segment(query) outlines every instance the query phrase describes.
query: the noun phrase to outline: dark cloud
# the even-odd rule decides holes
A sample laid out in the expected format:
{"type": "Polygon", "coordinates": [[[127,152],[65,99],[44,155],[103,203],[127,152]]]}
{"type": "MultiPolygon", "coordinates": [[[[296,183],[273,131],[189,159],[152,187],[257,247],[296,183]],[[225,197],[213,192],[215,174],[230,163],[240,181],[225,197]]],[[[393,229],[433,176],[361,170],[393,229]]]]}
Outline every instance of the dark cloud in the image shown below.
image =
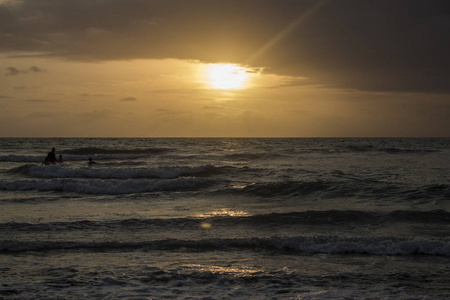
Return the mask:
{"type": "Polygon", "coordinates": [[[169,58],[192,59],[208,62],[230,62],[265,68],[267,72],[308,78],[311,83],[341,88],[381,91],[399,91],[445,93],[450,93],[450,34],[450,0],[382,0],[372,1],[350,0],[343,1],[323,0],[170,0],[80,0],[76,1],[50,0],[23,0],[14,5],[0,4],[0,52],[29,52],[80,60],[101,60],[147,58],[169,58]]]}
{"type": "Polygon", "coordinates": [[[46,69],[43,69],[36,66],[31,66],[29,69],[29,71],[35,73],[39,73],[46,72],[46,69]]]}
{"type": "Polygon", "coordinates": [[[16,68],[12,67],[7,67],[5,75],[8,76],[16,76],[20,74],[26,74],[30,72],[35,73],[41,73],[46,72],[46,70],[38,67],[36,66],[32,66],[28,69],[26,69],[20,70],[16,68]]]}
{"type": "Polygon", "coordinates": [[[6,72],[5,75],[8,76],[15,76],[20,74],[21,72],[21,71],[13,67],[8,67],[6,72]]]}
{"type": "Polygon", "coordinates": [[[120,101],[134,101],[138,100],[134,97],[127,97],[120,99],[120,101]]]}

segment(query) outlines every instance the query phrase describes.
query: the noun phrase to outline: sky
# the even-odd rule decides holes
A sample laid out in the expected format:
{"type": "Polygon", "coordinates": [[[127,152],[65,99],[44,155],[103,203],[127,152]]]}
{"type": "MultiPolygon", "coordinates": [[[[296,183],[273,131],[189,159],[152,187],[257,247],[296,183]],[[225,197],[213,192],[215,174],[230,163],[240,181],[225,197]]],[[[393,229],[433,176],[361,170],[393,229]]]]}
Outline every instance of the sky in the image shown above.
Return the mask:
{"type": "Polygon", "coordinates": [[[442,0],[125,0],[0,0],[0,137],[450,137],[450,1],[442,0]]]}

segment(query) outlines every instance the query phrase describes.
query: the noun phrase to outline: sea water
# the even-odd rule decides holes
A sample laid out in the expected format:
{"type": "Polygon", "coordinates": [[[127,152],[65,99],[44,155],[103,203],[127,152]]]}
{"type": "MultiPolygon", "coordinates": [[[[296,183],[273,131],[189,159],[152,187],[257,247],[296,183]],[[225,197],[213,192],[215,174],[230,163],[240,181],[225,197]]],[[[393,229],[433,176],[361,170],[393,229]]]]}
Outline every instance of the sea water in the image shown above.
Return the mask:
{"type": "Polygon", "coordinates": [[[405,139],[361,138],[299,139],[277,138],[157,138],[38,139],[0,138],[0,299],[371,299],[450,299],[450,139],[441,138],[405,139]],[[42,162],[53,146],[63,158],[62,164],[44,166],[42,162]],[[87,164],[90,157],[97,163],[87,164]]]}

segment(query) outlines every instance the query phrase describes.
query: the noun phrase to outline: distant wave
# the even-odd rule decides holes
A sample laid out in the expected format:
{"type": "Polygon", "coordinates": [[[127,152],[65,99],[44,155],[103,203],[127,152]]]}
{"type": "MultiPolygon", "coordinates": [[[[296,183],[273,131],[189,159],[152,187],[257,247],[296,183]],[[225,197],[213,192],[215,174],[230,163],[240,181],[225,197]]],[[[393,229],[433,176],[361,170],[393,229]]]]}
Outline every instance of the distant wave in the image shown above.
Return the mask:
{"type": "MultiPolygon", "coordinates": [[[[21,163],[38,163],[40,164],[44,162],[46,155],[38,156],[15,155],[2,155],[4,156],[0,156],[0,162],[16,162],[21,163]]],[[[81,161],[85,161],[87,162],[89,155],[80,156],[76,155],[64,155],[63,157],[65,162],[81,161]]],[[[118,156],[103,156],[102,159],[106,159],[123,158],[132,159],[129,157],[125,157],[117,155],[118,156]]]]}
{"type": "MultiPolygon", "coordinates": [[[[307,153],[358,153],[369,152],[391,154],[424,154],[438,152],[438,150],[415,148],[377,147],[370,145],[363,145],[356,144],[340,147],[325,149],[295,149],[291,152],[277,153],[272,152],[268,153],[258,153],[250,152],[226,154],[222,156],[212,153],[214,152],[192,155],[189,156],[174,152],[169,148],[147,148],[125,149],[112,149],[98,148],[94,147],[70,149],[58,151],[58,155],[63,155],[65,161],[83,161],[92,156],[100,157],[104,160],[120,159],[131,160],[144,157],[147,158],[156,155],[165,155],[165,158],[169,158],[169,154],[174,159],[197,159],[201,158],[210,159],[219,159],[237,161],[245,161],[270,160],[286,158],[307,153]],[[214,157],[208,156],[209,154],[214,157]]],[[[33,155],[0,155],[0,162],[42,163],[47,153],[43,153],[39,156],[33,155]]]]}
{"type": "Polygon", "coordinates": [[[319,194],[323,197],[328,198],[355,197],[381,199],[392,197],[403,199],[450,199],[450,185],[443,184],[435,185],[428,185],[411,189],[405,189],[405,187],[374,181],[344,181],[334,181],[316,180],[314,181],[290,181],[259,183],[249,184],[242,187],[230,187],[218,191],[215,193],[228,194],[236,194],[246,196],[252,196],[268,198],[275,197],[296,197],[305,196],[313,194],[319,194]]]}
{"type": "Polygon", "coordinates": [[[356,144],[346,145],[346,149],[352,152],[361,152],[374,151],[375,149],[376,148],[372,145],[366,145],[356,144]]]}
{"type": "Polygon", "coordinates": [[[301,181],[289,181],[287,182],[277,182],[259,183],[251,184],[246,186],[241,189],[236,189],[234,188],[221,191],[224,192],[229,192],[242,194],[247,195],[252,195],[262,197],[285,196],[292,196],[307,195],[315,192],[324,191],[330,187],[330,183],[322,181],[305,182],[301,181]]]}
{"type": "Polygon", "coordinates": [[[6,181],[0,181],[0,190],[13,191],[27,191],[31,190],[38,191],[67,192],[83,194],[103,194],[105,195],[128,194],[161,191],[175,191],[194,190],[208,184],[207,181],[194,178],[185,178],[181,178],[165,180],[105,180],[97,179],[85,180],[63,179],[41,180],[28,180],[6,181]]]}
{"type": "Polygon", "coordinates": [[[240,216],[236,217],[230,216],[200,217],[141,219],[106,220],[96,221],[90,221],[86,220],[71,222],[26,223],[9,222],[0,223],[0,231],[5,230],[24,231],[28,232],[33,231],[74,231],[81,230],[85,231],[106,230],[117,228],[133,231],[152,228],[191,229],[197,229],[201,223],[207,222],[214,226],[229,227],[236,226],[261,227],[268,226],[272,227],[276,226],[297,225],[334,225],[338,226],[357,225],[370,225],[379,226],[384,224],[403,223],[428,224],[450,224],[450,213],[443,210],[425,211],[395,211],[386,213],[369,211],[339,210],[332,210],[328,211],[313,211],[282,213],[276,213],[248,216],[240,216]]]}
{"type": "Polygon", "coordinates": [[[175,167],[133,168],[66,168],[58,166],[43,166],[26,165],[16,168],[10,169],[9,173],[27,176],[37,180],[10,180],[0,181],[0,190],[16,191],[27,190],[104,194],[136,193],[157,190],[166,181],[167,188],[175,191],[186,188],[186,181],[209,183],[215,182],[217,185],[215,189],[205,189],[201,191],[206,196],[221,196],[226,195],[263,198],[299,198],[312,195],[330,199],[335,198],[386,199],[395,199],[395,201],[415,201],[450,200],[450,184],[439,184],[419,186],[408,186],[392,183],[379,182],[375,180],[324,180],[302,181],[288,181],[243,183],[230,181],[230,178],[256,170],[255,175],[261,172],[257,169],[226,166],[218,167],[211,165],[192,167],[185,166],[175,167]],[[169,184],[180,178],[181,186],[169,184]]]}
{"type": "Polygon", "coordinates": [[[224,159],[231,160],[238,160],[242,161],[251,160],[269,160],[278,158],[285,157],[285,155],[273,153],[234,153],[232,154],[228,154],[223,156],[224,159]]]}
{"type": "Polygon", "coordinates": [[[34,163],[38,162],[40,163],[44,161],[45,157],[44,155],[42,156],[35,156],[17,155],[2,155],[4,156],[0,156],[0,161],[3,162],[15,162],[34,163]]]}
{"type": "Polygon", "coordinates": [[[429,255],[450,256],[450,238],[438,239],[416,238],[366,237],[307,236],[296,236],[294,237],[266,238],[214,239],[192,240],[180,240],[176,239],[134,242],[100,242],[42,241],[26,242],[6,240],[0,241],[0,253],[12,253],[32,251],[72,250],[106,251],[129,251],[176,250],[205,251],[228,250],[259,251],[265,251],[286,254],[337,254],[341,255],[350,254],[389,255],[429,255]]]}
{"type": "Polygon", "coordinates": [[[138,168],[111,168],[99,167],[99,165],[94,168],[84,167],[86,168],[70,168],[62,167],[57,165],[53,166],[37,166],[28,164],[23,166],[11,169],[8,173],[19,174],[39,178],[80,178],[117,179],[150,178],[161,178],[166,179],[193,176],[210,176],[221,172],[221,169],[211,165],[207,165],[195,167],[189,167],[185,166],[177,167],[138,168]]]}
{"type": "Polygon", "coordinates": [[[421,154],[437,152],[437,150],[421,149],[416,149],[400,148],[396,148],[393,147],[389,148],[382,148],[379,150],[390,154],[421,154]]]}
{"type": "Polygon", "coordinates": [[[80,155],[85,155],[108,154],[127,154],[131,155],[140,154],[159,154],[168,152],[172,150],[168,148],[146,148],[124,149],[110,149],[91,147],[82,148],[68,149],[59,152],[63,154],[80,155]]]}
{"type": "Polygon", "coordinates": [[[430,153],[437,152],[437,150],[418,148],[408,148],[386,147],[376,147],[370,144],[350,144],[345,147],[346,150],[350,152],[382,152],[390,154],[413,154],[430,153]]]}

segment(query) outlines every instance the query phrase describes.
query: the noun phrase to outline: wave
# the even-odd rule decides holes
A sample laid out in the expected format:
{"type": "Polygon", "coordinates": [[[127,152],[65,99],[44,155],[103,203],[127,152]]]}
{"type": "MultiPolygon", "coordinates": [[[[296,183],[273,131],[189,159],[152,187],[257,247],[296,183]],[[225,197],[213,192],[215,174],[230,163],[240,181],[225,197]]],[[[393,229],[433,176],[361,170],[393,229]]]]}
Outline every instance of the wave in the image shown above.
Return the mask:
{"type": "Polygon", "coordinates": [[[430,153],[437,152],[437,150],[423,149],[402,148],[390,147],[380,147],[378,148],[372,145],[349,145],[345,148],[350,152],[384,152],[390,154],[413,154],[430,153]]]}
{"type": "Polygon", "coordinates": [[[172,149],[168,148],[145,148],[123,149],[111,149],[92,147],[85,147],[87,148],[82,148],[68,149],[60,151],[61,154],[82,155],[87,155],[110,154],[126,154],[130,155],[143,154],[153,154],[153,155],[165,153],[172,151],[172,149]]]}
{"type": "MultiPolygon", "coordinates": [[[[38,163],[40,164],[44,162],[46,156],[44,155],[39,156],[25,155],[4,155],[0,157],[0,162],[7,162],[30,163],[38,163]]],[[[64,155],[63,157],[65,162],[75,162],[83,161],[88,162],[89,155],[80,156],[74,155],[64,155]]],[[[108,156],[101,156],[102,160],[121,159],[136,159],[136,157],[122,156],[117,155],[115,156],[108,155],[108,156]]]]}
{"type": "Polygon", "coordinates": [[[99,179],[83,180],[66,179],[38,180],[0,181],[0,190],[13,191],[38,191],[61,192],[65,192],[85,194],[111,195],[140,193],[162,191],[177,191],[196,190],[208,184],[207,181],[194,178],[183,178],[164,180],[146,180],[142,179],[128,180],[103,180],[99,179]]]}
{"type": "MultiPolygon", "coordinates": [[[[58,151],[58,155],[60,154],[64,156],[65,161],[78,161],[87,160],[91,156],[95,156],[102,155],[102,159],[133,159],[139,156],[147,156],[164,154],[173,151],[173,149],[167,148],[146,148],[124,149],[111,149],[92,147],[87,147],[85,148],[81,148],[69,149],[58,151]]],[[[0,155],[0,162],[16,162],[33,163],[37,162],[39,163],[43,162],[46,156],[46,152],[41,155],[16,155],[12,154],[8,155],[0,155]]]]}
{"type": "Polygon", "coordinates": [[[350,151],[351,152],[363,152],[374,151],[375,149],[376,148],[372,145],[366,145],[356,144],[346,145],[346,150],[350,151]]]}
{"type": "Polygon", "coordinates": [[[325,198],[337,198],[348,197],[378,199],[386,199],[390,198],[411,200],[424,199],[442,199],[446,200],[450,199],[450,185],[442,184],[421,186],[413,188],[405,188],[405,186],[389,183],[379,182],[375,180],[362,180],[327,181],[323,180],[309,181],[290,181],[276,182],[254,183],[241,187],[229,187],[215,192],[221,194],[234,194],[253,197],[261,197],[265,198],[278,197],[290,197],[292,198],[311,195],[319,195],[325,198]]]}
{"type": "Polygon", "coordinates": [[[239,189],[233,188],[220,191],[227,194],[228,192],[261,197],[289,196],[293,197],[301,195],[308,195],[312,193],[326,190],[330,187],[329,183],[321,181],[306,182],[296,181],[291,181],[287,182],[279,182],[257,183],[251,184],[239,189]]]}
{"type": "Polygon", "coordinates": [[[32,241],[28,242],[7,240],[0,241],[0,253],[14,253],[30,251],[78,250],[99,251],[149,251],[156,250],[177,251],[181,250],[201,252],[210,251],[265,251],[284,254],[325,254],[336,255],[354,254],[377,255],[427,255],[450,256],[450,238],[438,239],[416,238],[366,237],[307,236],[297,236],[293,237],[253,238],[223,239],[183,240],[176,239],[133,242],[84,242],[62,241],[32,241]]]}
{"type": "Polygon", "coordinates": [[[278,158],[286,157],[288,156],[280,154],[272,153],[235,153],[231,154],[223,155],[223,159],[228,160],[236,160],[240,161],[255,160],[270,160],[278,158]]]}
{"type": "Polygon", "coordinates": [[[388,147],[377,147],[373,145],[369,144],[350,144],[345,146],[344,152],[356,152],[354,153],[363,152],[381,152],[389,154],[422,154],[438,152],[439,151],[434,149],[414,148],[410,148],[388,147]]]}
{"type": "Polygon", "coordinates": [[[399,148],[392,147],[388,148],[382,148],[379,150],[390,154],[423,154],[437,152],[437,150],[423,149],[417,149],[399,148]]]}
{"type": "Polygon", "coordinates": [[[39,156],[19,155],[0,155],[0,162],[16,162],[33,163],[37,163],[35,162],[41,163],[44,161],[45,157],[46,156],[39,156]]]}
{"type": "MultiPolygon", "coordinates": [[[[436,200],[450,200],[450,184],[439,184],[419,186],[411,186],[349,176],[342,176],[343,172],[334,171],[329,173],[339,180],[284,181],[251,183],[238,181],[240,174],[246,178],[248,174],[255,177],[262,173],[262,169],[244,167],[204,165],[196,166],[166,166],[149,168],[117,167],[110,167],[106,164],[100,164],[95,167],[70,168],[58,166],[45,166],[28,164],[8,170],[8,174],[19,175],[40,179],[56,179],[50,182],[39,181],[35,184],[31,181],[22,180],[17,183],[6,181],[0,181],[0,190],[24,190],[23,186],[27,187],[34,186],[30,190],[34,189],[41,190],[52,190],[47,186],[56,186],[55,190],[64,190],[56,180],[75,179],[67,183],[71,185],[95,186],[106,185],[100,180],[128,180],[129,188],[125,189],[129,193],[133,193],[130,188],[136,185],[136,193],[142,191],[140,180],[189,178],[189,177],[214,179],[222,185],[215,190],[204,190],[209,196],[236,195],[247,197],[272,198],[296,198],[313,195],[329,199],[334,198],[385,199],[421,201],[436,200]],[[230,178],[234,178],[234,184],[230,184],[230,178]],[[74,180],[79,179],[79,184],[74,180]]],[[[115,186],[126,183],[116,182],[115,186]]],[[[101,188],[95,193],[101,193],[101,188]]]]}
{"type": "Polygon", "coordinates": [[[395,223],[436,224],[441,224],[446,225],[450,224],[450,213],[443,210],[423,211],[395,211],[386,213],[369,211],[339,210],[332,210],[328,211],[313,211],[282,213],[275,213],[247,216],[237,216],[191,217],[180,218],[133,219],[92,221],[84,220],[72,222],[25,223],[10,222],[4,223],[0,223],[1,230],[27,231],[39,232],[40,231],[74,231],[81,230],[85,231],[94,230],[109,230],[114,228],[124,230],[135,231],[141,229],[156,228],[187,229],[197,229],[204,223],[208,223],[213,226],[228,227],[239,226],[262,227],[267,226],[271,227],[280,226],[305,225],[322,225],[326,226],[331,225],[341,226],[354,225],[389,225],[395,223]]]}
{"type": "Polygon", "coordinates": [[[206,165],[194,167],[168,167],[146,168],[104,168],[96,166],[95,168],[91,168],[87,167],[83,168],[70,168],[62,167],[57,165],[53,166],[37,166],[28,164],[23,166],[11,169],[7,172],[11,174],[17,174],[39,178],[84,178],[88,179],[92,178],[103,179],[122,179],[145,178],[155,178],[168,179],[181,177],[198,176],[210,176],[221,172],[222,168],[218,168],[212,165],[206,165]]]}

